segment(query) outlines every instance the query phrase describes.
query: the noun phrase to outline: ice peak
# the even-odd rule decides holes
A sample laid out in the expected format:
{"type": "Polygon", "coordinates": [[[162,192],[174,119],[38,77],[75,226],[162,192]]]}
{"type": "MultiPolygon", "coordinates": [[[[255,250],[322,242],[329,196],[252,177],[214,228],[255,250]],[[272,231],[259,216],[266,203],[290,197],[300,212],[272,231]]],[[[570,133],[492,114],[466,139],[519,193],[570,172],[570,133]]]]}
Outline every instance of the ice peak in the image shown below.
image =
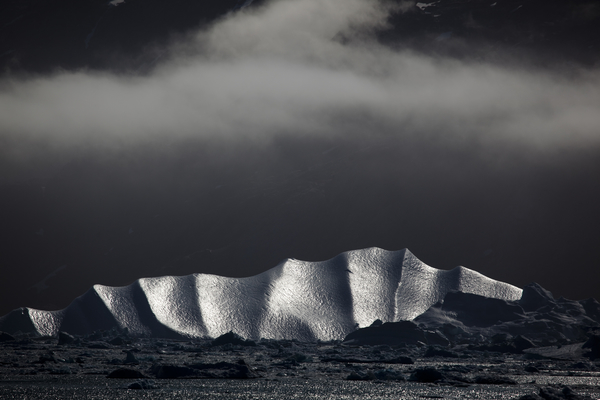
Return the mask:
{"type": "Polygon", "coordinates": [[[233,278],[204,274],[143,278],[126,287],[94,286],[65,309],[58,311],[44,311],[28,309],[26,315],[16,310],[0,319],[0,329],[9,332],[18,330],[35,332],[46,335],[56,335],[60,330],[82,335],[101,329],[127,328],[131,335],[182,338],[217,337],[230,331],[245,338],[297,339],[307,341],[341,339],[358,326],[369,326],[373,321],[392,322],[414,319],[454,290],[504,300],[519,300],[522,290],[511,285],[493,280],[464,267],[458,267],[450,271],[438,270],[423,263],[407,249],[389,251],[374,247],[344,252],[326,261],[308,262],[291,258],[284,260],[275,267],[260,274],[245,278],[233,278]]]}

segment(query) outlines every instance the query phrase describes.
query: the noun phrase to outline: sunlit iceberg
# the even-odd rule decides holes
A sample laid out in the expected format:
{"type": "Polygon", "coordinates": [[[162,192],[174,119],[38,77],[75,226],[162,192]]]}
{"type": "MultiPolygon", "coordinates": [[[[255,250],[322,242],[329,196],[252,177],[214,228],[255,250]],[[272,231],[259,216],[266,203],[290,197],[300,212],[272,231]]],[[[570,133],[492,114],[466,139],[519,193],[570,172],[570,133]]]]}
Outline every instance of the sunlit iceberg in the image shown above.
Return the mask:
{"type": "Polygon", "coordinates": [[[0,330],[8,332],[29,332],[50,336],[62,331],[80,335],[113,328],[127,329],[130,335],[156,337],[187,338],[216,337],[230,331],[249,339],[294,339],[305,341],[342,339],[357,328],[368,326],[376,320],[391,322],[414,319],[444,298],[448,292],[455,291],[510,301],[520,300],[523,290],[509,284],[493,280],[464,267],[457,267],[449,271],[435,269],[423,263],[408,250],[388,251],[376,247],[343,253],[327,261],[311,262],[288,259],[271,269],[255,276],[244,278],[232,278],[206,274],[144,278],[124,287],[114,287],[95,285],[66,308],[58,311],[43,311],[23,307],[0,318],[0,330]]]}

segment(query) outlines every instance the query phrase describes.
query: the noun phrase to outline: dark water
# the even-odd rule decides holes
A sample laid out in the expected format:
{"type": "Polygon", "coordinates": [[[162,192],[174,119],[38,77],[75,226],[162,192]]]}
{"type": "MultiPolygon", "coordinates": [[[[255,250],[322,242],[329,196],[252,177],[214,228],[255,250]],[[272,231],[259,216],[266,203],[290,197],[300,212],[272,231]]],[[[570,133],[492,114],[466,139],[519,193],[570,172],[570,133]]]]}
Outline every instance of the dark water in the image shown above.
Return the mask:
{"type": "Polygon", "coordinates": [[[58,344],[56,338],[40,338],[0,343],[0,400],[17,399],[221,399],[417,399],[432,398],[455,399],[517,399],[523,395],[538,393],[541,388],[568,386],[577,394],[600,400],[600,362],[579,357],[574,353],[564,360],[535,357],[531,354],[505,354],[477,351],[455,346],[456,357],[425,357],[428,348],[416,346],[349,346],[337,343],[308,343],[292,341],[261,341],[252,346],[226,344],[214,346],[211,340],[180,341],[164,339],[128,338],[119,344],[108,335],[96,341],[81,337],[73,338],[74,342],[58,344]],[[418,377],[417,372],[430,368],[442,375],[434,384],[418,377]],[[116,372],[123,369],[136,373],[137,379],[118,379],[116,372]],[[163,367],[184,369],[182,373],[166,376],[161,373],[163,367]],[[130,384],[149,383],[150,389],[129,389],[130,384]],[[495,381],[495,385],[478,383],[483,377],[495,381]],[[395,362],[402,356],[410,362],[395,362]]]}
{"type": "MultiPolygon", "coordinates": [[[[47,376],[4,379],[0,381],[0,399],[7,399],[178,399],[334,399],[417,399],[432,398],[455,399],[516,399],[523,395],[539,392],[538,384],[522,384],[515,386],[493,385],[475,385],[464,387],[456,387],[408,382],[365,382],[320,380],[314,381],[286,378],[278,381],[272,380],[155,380],[156,389],[146,390],[134,390],[125,388],[135,380],[117,380],[96,376],[78,376],[55,377],[47,376]]],[[[555,376],[538,378],[538,383],[549,384],[568,384],[576,388],[578,394],[586,394],[595,399],[600,398],[600,377],[583,377],[555,376]]]]}

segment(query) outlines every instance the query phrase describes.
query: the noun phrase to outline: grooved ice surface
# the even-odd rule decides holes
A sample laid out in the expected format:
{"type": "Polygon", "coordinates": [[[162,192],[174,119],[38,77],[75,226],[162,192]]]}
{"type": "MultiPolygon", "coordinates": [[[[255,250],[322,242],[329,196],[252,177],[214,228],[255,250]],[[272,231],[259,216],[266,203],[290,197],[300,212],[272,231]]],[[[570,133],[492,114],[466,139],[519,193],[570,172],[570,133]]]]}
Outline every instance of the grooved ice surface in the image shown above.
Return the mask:
{"type": "Polygon", "coordinates": [[[203,274],[196,274],[179,277],[171,276],[141,279],[126,287],[112,287],[96,285],[66,308],[59,311],[43,311],[26,308],[15,310],[0,319],[0,330],[10,332],[32,330],[42,335],[55,335],[60,330],[76,334],[87,334],[99,329],[127,328],[132,335],[181,338],[216,337],[231,330],[246,338],[298,339],[304,341],[341,339],[359,326],[364,327],[379,319],[385,322],[414,319],[443,298],[448,291],[454,290],[507,300],[519,300],[523,290],[506,283],[495,281],[467,268],[459,267],[449,271],[438,270],[423,263],[407,250],[387,251],[376,247],[343,253],[327,261],[311,262],[288,259],[266,272],[247,278],[232,278],[203,274]]]}

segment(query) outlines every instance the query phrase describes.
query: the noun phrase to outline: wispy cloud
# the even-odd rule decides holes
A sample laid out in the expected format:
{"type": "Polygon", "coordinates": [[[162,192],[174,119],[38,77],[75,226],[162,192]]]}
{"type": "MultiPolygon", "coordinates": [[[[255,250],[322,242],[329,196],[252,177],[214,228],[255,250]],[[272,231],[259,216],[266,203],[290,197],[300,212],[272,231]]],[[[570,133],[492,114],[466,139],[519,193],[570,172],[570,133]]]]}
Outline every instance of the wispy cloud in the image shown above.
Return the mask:
{"type": "Polygon", "coordinates": [[[516,65],[510,67],[481,62],[434,58],[408,51],[395,51],[378,43],[371,33],[385,25],[389,9],[386,3],[367,0],[277,0],[258,8],[248,8],[232,14],[181,42],[173,44],[169,57],[149,75],[136,77],[96,72],[62,72],[51,75],[3,81],[0,87],[0,138],[4,162],[29,162],[43,154],[132,145],[157,139],[208,138],[267,140],[281,135],[338,137],[378,133],[386,135],[432,135],[442,140],[514,145],[538,148],[599,145],[600,74],[596,70],[574,71],[568,74],[516,65]]]}

